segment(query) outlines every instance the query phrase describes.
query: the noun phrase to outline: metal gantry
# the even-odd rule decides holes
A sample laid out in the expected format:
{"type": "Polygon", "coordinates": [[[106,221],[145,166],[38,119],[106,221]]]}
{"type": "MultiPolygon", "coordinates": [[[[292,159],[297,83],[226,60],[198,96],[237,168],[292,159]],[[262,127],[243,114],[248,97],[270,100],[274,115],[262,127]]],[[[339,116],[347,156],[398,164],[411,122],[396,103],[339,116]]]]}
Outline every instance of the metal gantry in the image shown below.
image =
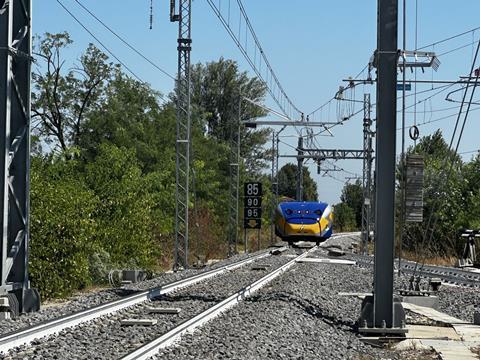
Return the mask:
{"type": "Polygon", "coordinates": [[[189,264],[188,258],[189,254],[189,189],[190,155],[191,115],[190,101],[191,97],[190,61],[191,45],[191,0],[179,0],[178,9],[178,14],[176,11],[176,0],[170,0],[170,21],[179,23],[178,40],[178,70],[176,88],[177,122],[176,127],[176,210],[175,233],[174,266],[174,271],[183,268],[188,268],[189,264]]]}
{"type": "Polygon", "coordinates": [[[370,94],[364,94],[364,118],[363,141],[364,151],[366,155],[363,159],[363,176],[362,180],[363,190],[362,219],[362,251],[364,254],[368,254],[368,245],[371,228],[372,218],[372,214],[371,210],[373,201],[372,196],[372,167],[373,159],[372,138],[374,134],[371,130],[372,121],[371,118],[371,103],[370,94]]]}
{"type": "Polygon", "coordinates": [[[286,158],[299,158],[304,159],[308,158],[322,161],[327,159],[334,160],[358,159],[361,160],[366,158],[366,152],[363,150],[329,149],[310,149],[302,148],[303,154],[291,155],[282,155],[279,157],[286,158]],[[309,154],[305,154],[306,151],[309,154]]]}
{"type": "Polygon", "coordinates": [[[2,226],[1,253],[2,262],[0,290],[0,296],[7,296],[10,292],[10,302],[18,300],[18,311],[25,312],[37,310],[39,306],[38,292],[29,287],[28,261],[29,255],[29,192],[30,158],[30,122],[31,55],[31,0],[16,0],[14,1],[4,1],[0,9],[0,139],[2,152],[0,157],[2,214],[1,221],[2,226]]]}
{"type": "Polygon", "coordinates": [[[230,135],[230,145],[229,168],[230,175],[229,192],[229,211],[228,234],[228,242],[229,246],[228,255],[231,256],[237,253],[238,234],[239,212],[240,161],[240,142],[242,97],[239,95],[238,110],[238,121],[235,122],[235,126],[231,126],[230,135]]]}

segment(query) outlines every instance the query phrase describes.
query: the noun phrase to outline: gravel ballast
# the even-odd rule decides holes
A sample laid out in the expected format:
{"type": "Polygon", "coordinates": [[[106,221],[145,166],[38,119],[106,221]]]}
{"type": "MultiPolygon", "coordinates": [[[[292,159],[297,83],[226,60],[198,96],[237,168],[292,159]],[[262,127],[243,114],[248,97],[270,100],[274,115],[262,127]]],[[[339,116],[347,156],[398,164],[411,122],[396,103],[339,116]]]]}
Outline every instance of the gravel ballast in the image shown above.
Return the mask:
{"type": "Polygon", "coordinates": [[[397,359],[432,358],[430,354],[401,353],[374,348],[361,342],[355,332],[355,323],[360,312],[361,301],[355,297],[339,296],[338,291],[353,292],[364,292],[371,288],[371,272],[354,266],[300,263],[268,286],[192,334],[185,335],[178,346],[165,349],[160,352],[156,359],[342,359],[397,359]]]}
{"type": "MultiPolygon", "coordinates": [[[[373,280],[372,264],[363,262],[358,266],[312,263],[297,263],[291,269],[247,299],[206,324],[192,334],[184,335],[177,345],[162,350],[156,359],[387,359],[438,359],[434,353],[415,351],[397,351],[375,348],[361,342],[356,331],[356,322],[360,312],[361,301],[355,296],[339,296],[338,292],[371,292],[373,280]]],[[[45,359],[57,358],[94,359],[117,359],[211,306],[290,260],[302,250],[290,249],[282,255],[269,257],[160,298],[74,328],[62,331],[59,335],[41,339],[32,347],[22,347],[10,353],[8,358],[45,359]],[[157,319],[157,324],[149,327],[137,326],[121,327],[120,321],[126,318],[142,318],[157,319]],[[183,310],[177,315],[147,314],[146,307],[177,307],[183,310]],[[251,270],[260,264],[271,264],[264,270],[251,270]]],[[[472,321],[474,308],[478,298],[478,290],[464,287],[442,286],[439,294],[440,310],[467,321],[472,321]]],[[[337,245],[347,252],[358,236],[351,234],[347,236],[332,238],[322,246],[337,245]]],[[[407,319],[417,324],[428,324],[429,320],[407,311],[407,319]]],[[[410,275],[395,276],[395,289],[403,288],[408,282],[410,275]]],[[[157,286],[164,279],[156,279],[134,285],[141,289],[157,286]]],[[[326,257],[327,249],[320,249],[308,257],[326,257]]],[[[184,277],[198,272],[190,271],[169,275],[184,277]]],[[[361,259],[358,255],[348,254],[339,259],[361,259]]],[[[239,261],[238,256],[230,261],[239,261]]]]}
{"type": "Polygon", "coordinates": [[[160,274],[152,279],[125,286],[121,289],[106,289],[87,294],[77,294],[69,299],[66,303],[57,304],[46,307],[35,313],[24,314],[15,319],[4,320],[0,321],[0,335],[19,330],[37,324],[81,311],[101,304],[120,299],[134,292],[164,285],[176,281],[213,269],[242,260],[255,255],[265,252],[265,250],[252,254],[247,254],[237,255],[210,266],[199,269],[191,269],[174,273],[175,272],[168,272],[160,274]]]}
{"type": "Polygon", "coordinates": [[[272,256],[258,260],[253,263],[214,277],[204,282],[185,288],[164,296],[155,301],[151,301],[137,305],[108,316],[81,325],[72,329],[67,329],[56,335],[37,341],[33,347],[24,346],[10,352],[10,356],[14,354],[23,358],[46,359],[58,358],[93,359],[117,359],[172,328],[177,324],[190,318],[232,294],[276,268],[291,260],[291,258],[283,256],[272,256]],[[141,319],[154,319],[158,320],[157,324],[152,326],[121,326],[119,321],[126,318],[141,319]],[[181,308],[182,310],[178,315],[148,314],[147,307],[156,307],[181,308]],[[260,263],[268,265],[268,270],[251,270],[260,263]]]}

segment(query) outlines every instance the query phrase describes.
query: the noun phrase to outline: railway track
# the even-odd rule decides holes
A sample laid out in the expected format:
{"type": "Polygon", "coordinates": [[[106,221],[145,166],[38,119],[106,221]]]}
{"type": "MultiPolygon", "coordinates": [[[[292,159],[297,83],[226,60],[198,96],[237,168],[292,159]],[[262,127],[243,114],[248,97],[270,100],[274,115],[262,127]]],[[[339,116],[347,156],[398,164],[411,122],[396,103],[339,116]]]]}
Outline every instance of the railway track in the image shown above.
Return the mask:
{"type": "Polygon", "coordinates": [[[214,318],[223,312],[234,306],[242,300],[267,284],[294,265],[297,261],[307,256],[310,252],[315,251],[318,247],[314,247],[309,250],[289,261],[266,275],[244,287],[239,290],[220,302],[208,308],[204,311],[192,318],[180,324],[166,333],[160,336],[136,350],[123,357],[122,360],[145,360],[157,354],[159,350],[170,345],[179,339],[182,334],[193,331],[208,321],[214,318]]]}
{"type": "MultiPolygon", "coordinates": [[[[439,278],[443,282],[448,284],[464,286],[476,288],[480,288],[480,272],[474,272],[457,268],[443,266],[429,265],[424,265],[411,261],[402,260],[401,265],[401,272],[407,274],[414,275],[414,274],[424,278],[439,278]]],[[[349,254],[349,257],[356,261],[361,266],[373,267],[373,257],[364,255],[354,254],[349,254]]],[[[394,264],[399,264],[396,260],[394,264]]]]}
{"type": "Polygon", "coordinates": [[[211,278],[242,267],[259,260],[267,258],[271,255],[269,252],[264,252],[245,259],[210,270],[161,286],[138,292],[121,299],[112,301],[84,310],[67,315],[35,325],[30,327],[5,334],[0,337],[0,353],[6,353],[10,350],[23,345],[28,345],[34,340],[56,334],[66,329],[77,327],[84,323],[98,319],[98,318],[108,316],[133,306],[137,306],[152,299],[207,280],[211,278]]]}
{"type": "Polygon", "coordinates": [[[263,254],[171,284],[133,296],[117,301],[75,315],[76,319],[68,319],[71,325],[66,325],[66,319],[60,319],[0,337],[0,349],[3,353],[14,352],[18,356],[27,356],[34,353],[36,358],[79,358],[92,359],[119,358],[126,355],[126,359],[143,359],[146,353],[150,354],[160,348],[168,345],[182,334],[195,328],[221,313],[287,270],[300,258],[307,255],[316,248],[303,252],[293,258],[282,256],[270,256],[263,254]],[[148,319],[152,320],[152,326],[125,326],[120,323],[127,319],[137,320],[148,319]],[[151,313],[153,308],[178,308],[182,311],[175,315],[151,313]],[[148,343],[150,349],[140,348],[148,343]],[[154,334],[161,334],[160,341],[154,334]],[[261,258],[262,264],[257,263],[261,258]]]}

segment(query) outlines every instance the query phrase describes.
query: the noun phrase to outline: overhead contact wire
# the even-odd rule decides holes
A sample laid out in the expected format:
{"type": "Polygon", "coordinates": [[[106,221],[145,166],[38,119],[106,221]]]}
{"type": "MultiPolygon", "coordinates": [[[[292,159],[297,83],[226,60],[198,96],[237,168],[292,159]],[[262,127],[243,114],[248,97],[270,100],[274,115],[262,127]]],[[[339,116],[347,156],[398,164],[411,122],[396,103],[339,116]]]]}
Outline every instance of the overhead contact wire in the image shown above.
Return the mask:
{"type": "Polygon", "coordinates": [[[162,73],[171,79],[175,81],[176,79],[174,76],[162,68],[157,64],[147,57],[116,32],[90,10],[78,0],[73,0],[81,7],[112,34],[129,48],[162,73]]]}

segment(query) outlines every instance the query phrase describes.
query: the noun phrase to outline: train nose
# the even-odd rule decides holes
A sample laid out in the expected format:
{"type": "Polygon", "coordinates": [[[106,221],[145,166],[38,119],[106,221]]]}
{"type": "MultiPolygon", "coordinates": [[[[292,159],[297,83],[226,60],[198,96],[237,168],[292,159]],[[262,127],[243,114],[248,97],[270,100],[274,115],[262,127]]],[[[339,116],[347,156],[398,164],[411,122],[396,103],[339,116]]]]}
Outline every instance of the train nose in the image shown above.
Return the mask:
{"type": "Polygon", "coordinates": [[[320,223],[315,219],[314,221],[310,220],[298,219],[291,219],[290,221],[286,222],[285,227],[285,233],[291,235],[313,235],[321,233],[320,223]]]}

